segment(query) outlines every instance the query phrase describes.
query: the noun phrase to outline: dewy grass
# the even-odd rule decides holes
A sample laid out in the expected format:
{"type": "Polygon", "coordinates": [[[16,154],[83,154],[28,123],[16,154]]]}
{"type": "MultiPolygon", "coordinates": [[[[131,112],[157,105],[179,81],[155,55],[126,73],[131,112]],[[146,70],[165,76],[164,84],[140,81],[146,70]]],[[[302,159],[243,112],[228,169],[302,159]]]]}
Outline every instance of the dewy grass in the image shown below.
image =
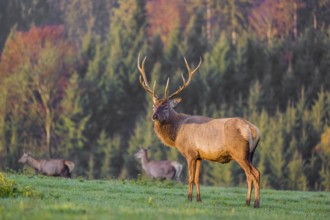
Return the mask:
{"type": "Polygon", "coordinates": [[[246,188],[233,187],[229,188],[202,186],[201,190],[202,202],[198,203],[194,200],[190,203],[187,198],[187,185],[182,183],[144,180],[92,180],[70,179],[40,176],[31,176],[12,174],[8,174],[8,179],[14,180],[18,188],[23,189],[32,186],[34,190],[44,196],[28,197],[21,195],[14,197],[0,198],[0,219],[135,219],[190,219],[265,219],[288,219],[292,220],[309,219],[328,219],[330,212],[330,192],[313,192],[281,191],[266,189],[261,189],[261,205],[259,210],[245,204],[246,188]]]}

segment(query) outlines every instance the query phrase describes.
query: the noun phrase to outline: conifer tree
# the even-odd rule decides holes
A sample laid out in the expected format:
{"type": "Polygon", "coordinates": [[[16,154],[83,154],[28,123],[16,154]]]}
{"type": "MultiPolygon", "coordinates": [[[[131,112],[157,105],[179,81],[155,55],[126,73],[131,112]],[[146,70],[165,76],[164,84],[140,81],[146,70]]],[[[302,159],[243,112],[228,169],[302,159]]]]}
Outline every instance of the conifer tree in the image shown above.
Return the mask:
{"type": "MultiPolygon", "coordinates": [[[[293,154],[291,159],[290,159],[287,167],[288,169],[288,183],[287,188],[291,189],[307,191],[307,180],[303,172],[304,161],[303,161],[302,157],[298,151],[297,149],[296,149],[293,154]]],[[[294,138],[290,144],[290,148],[291,148],[295,149],[297,144],[294,138]]]]}

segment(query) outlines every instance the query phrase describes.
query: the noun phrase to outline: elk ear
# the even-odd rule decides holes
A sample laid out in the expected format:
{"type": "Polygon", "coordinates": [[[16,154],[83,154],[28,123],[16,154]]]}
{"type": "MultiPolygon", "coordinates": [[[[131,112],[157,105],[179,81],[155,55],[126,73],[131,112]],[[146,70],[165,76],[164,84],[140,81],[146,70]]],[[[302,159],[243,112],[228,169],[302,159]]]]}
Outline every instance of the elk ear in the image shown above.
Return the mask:
{"type": "Polygon", "coordinates": [[[171,99],[170,102],[170,106],[173,108],[182,101],[182,98],[174,98],[176,99],[171,99]]]}

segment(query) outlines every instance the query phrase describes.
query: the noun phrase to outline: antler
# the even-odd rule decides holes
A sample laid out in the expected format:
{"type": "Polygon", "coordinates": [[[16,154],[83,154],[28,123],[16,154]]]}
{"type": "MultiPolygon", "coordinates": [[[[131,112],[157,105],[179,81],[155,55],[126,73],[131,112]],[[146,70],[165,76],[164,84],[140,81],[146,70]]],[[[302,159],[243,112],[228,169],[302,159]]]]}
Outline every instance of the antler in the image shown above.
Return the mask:
{"type": "Polygon", "coordinates": [[[167,83],[165,89],[165,98],[172,98],[172,97],[177,95],[178,94],[187,86],[188,86],[193,76],[196,71],[200,66],[202,62],[202,58],[200,56],[200,61],[197,67],[193,70],[191,70],[185,57],[184,58],[184,59],[186,66],[188,70],[189,76],[188,80],[186,81],[182,73],[181,75],[183,82],[183,84],[177,91],[173,93],[169,96],[167,96],[168,90],[168,86],[169,80],[168,78],[167,83]]]}
{"type": "Polygon", "coordinates": [[[139,70],[141,74],[139,78],[140,83],[145,90],[152,95],[153,95],[153,97],[157,98],[157,95],[155,93],[155,89],[156,81],[154,82],[153,89],[151,89],[148,83],[145,72],[144,68],[144,64],[147,57],[144,58],[142,62],[142,68],[140,65],[140,55],[139,53],[138,58],[137,65],[139,70]]]}

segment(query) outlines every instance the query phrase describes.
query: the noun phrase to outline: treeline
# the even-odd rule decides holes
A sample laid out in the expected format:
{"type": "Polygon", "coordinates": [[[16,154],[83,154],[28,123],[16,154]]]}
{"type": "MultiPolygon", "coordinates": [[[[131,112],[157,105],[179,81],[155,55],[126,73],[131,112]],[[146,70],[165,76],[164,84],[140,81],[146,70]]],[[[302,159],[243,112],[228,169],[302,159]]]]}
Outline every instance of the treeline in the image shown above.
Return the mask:
{"type": "MultiPolygon", "coordinates": [[[[76,163],[75,175],[90,178],[136,178],[142,171],[141,166],[133,155],[140,146],[151,146],[151,158],[156,159],[169,159],[178,160],[185,164],[184,159],[175,148],[165,147],[154,134],[151,117],[152,105],[150,98],[138,83],[137,56],[147,56],[146,69],[150,81],[157,81],[159,94],[164,88],[166,80],[170,77],[170,90],[175,90],[182,83],[180,73],[186,73],[183,57],[194,67],[202,57],[203,64],[187,89],[182,92],[183,102],[177,107],[179,112],[216,117],[244,117],[258,126],[263,134],[253,162],[261,172],[261,186],[279,189],[316,190],[330,190],[330,34],[330,1],[300,1],[220,0],[150,1],[140,0],[54,1],[8,1],[2,1],[0,21],[1,33],[0,44],[1,52],[0,77],[0,169],[21,169],[17,162],[23,151],[30,151],[37,157],[62,157],[71,159],[76,163]]],[[[201,177],[202,183],[213,185],[235,185],[246,184],[243,172],[235,162],[224,165],[203,161],[201,177]]]]}

